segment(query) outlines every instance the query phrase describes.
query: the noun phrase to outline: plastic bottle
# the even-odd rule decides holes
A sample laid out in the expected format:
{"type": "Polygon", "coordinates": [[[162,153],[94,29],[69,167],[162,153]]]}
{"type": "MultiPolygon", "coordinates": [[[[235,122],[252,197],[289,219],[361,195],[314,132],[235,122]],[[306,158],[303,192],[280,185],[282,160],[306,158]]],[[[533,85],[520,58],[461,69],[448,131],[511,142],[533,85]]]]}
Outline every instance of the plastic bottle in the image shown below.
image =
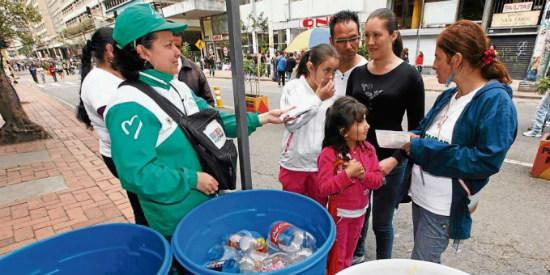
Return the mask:
{"type": "Polygon", "coordinates": [[[239,261],[239,268],[241,273],[249,273],[262,272],[263,262],[267,257],[267,254],[252,250],[248,253],[243,255],[243,256],[239,261]]]}
{"type": "Polygon", "coordinates": [[[290,263],[296,263],[301,262],[312,255],[313,253],[313,251],[309,248],[303,248],[295,253],[290,255],[290,263]]]}
{"type": "Polygon", "coordinates": [[[315,251],[316,247],[316,240],[310,233],[299,228],[287,222],[282,221],[278,221],[272,224],[269,235],[269,246],[273,248],[277,249],[281,251],[293,254],[305,248],[315,251]]]}
{"type": "Polygon", "coordinates": [[[221,270],[222,272],[231,273],[241,273],[241,271],[239,265],[239,264],[236,259],[230,259],[226,261],[225,261],[223,265],[221,270]]]}
{"type": "Polygon", "coordinates": [[[210,248],[207,255],[207,256],[210,261],[226,261],[226,260],[239,258],[239,254],[237,250],[231,247],[223,245],[217,244],[210,248]]]}
{"type": "Polygon", "coordinates": [[[242,230],[238,232],[228,236],[226,244],[230,247],[244,252],[248,252],[254,250],[259,252],[266,253],[267,251],[267,247],[265,239],[257,232],[245,230],[242,230]]]}
{"type": "Polygon", "coordinates": [[[284,268],[290,264],[291,264],[291,260],[288,254],[287,254],[283,252],[279,252],[272,254],[265,258],[262,262],[262,272],[269,272],[277,270],[284,268]]]}

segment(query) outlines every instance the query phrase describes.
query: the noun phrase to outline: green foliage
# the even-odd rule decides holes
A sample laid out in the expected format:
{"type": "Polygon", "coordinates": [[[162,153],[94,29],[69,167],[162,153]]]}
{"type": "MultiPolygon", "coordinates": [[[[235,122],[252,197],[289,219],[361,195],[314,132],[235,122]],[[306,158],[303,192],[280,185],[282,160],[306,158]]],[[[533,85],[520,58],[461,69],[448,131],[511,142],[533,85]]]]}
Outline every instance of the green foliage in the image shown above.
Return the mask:
{"type": "Polygon", "coordinates": [[[247,75],[257,75],[255,76],[261,75],[261,72],[265,71],[266,67],[265,69],[266,64],[262,63],[261,63],[259,67],[252,59],[244,59],[243,62],[243,70],[246,76],[247,75]]]}
{"type": "Polygon", "coordinates": [[[550,78],[544,77],[542,77],[539,81],[538,85],[537,86],[537,91],[539,94],[543,94],[547,92],[550,88],[550,78]]]}
{"type": "Polygon", "coordinates": [[[358,54],[364,57],[368,60],[369,60],[369,56],[368,49],[364,46],[360,46],[358,49],[358,54]]]}
{"type": "Polygon", "coordinates": [[[181,48],[181,54],[185,57],[190,58],[191,56],[191,45],[187,42],[184,41],[181,48]]]}
{"type": "Polygon", "coordinates": [[[256,17],[251,14],[249,14],[248,18],[251,23],[251,27],[256,31],[261,32],[267,32],[268,30],[268,24],[267,17],[264,17],[264,13],[262,12],[256,17]]]}
{"type": "MultiPolygon", "coordinates": [[[[39,22],[41,19],[40,15],[34,7],[25,5],[25,1],[17,0],[0,0],[0,37],[6,41],[16,38],[21,38],[22,35],[27,34],[27,32],[22,32],[21,29],[26,28],[31,24],[39,22]]],[[[7,47],[7,45],[3,45],[3,47],[7,47]]]]}

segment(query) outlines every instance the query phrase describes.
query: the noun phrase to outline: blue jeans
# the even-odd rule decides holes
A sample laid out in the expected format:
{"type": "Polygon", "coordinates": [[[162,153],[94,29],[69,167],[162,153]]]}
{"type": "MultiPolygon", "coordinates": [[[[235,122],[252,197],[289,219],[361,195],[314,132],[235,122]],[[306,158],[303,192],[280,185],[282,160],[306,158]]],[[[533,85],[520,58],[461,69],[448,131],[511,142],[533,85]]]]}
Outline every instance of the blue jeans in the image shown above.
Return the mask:
{"type": "Polygon", "coordinates": [[[541,134],[543,129],[545,125],[544,124],[546,117],[549,113],[550,109],[550,96],[549,94],[550,92],[546,92],[540,102],[536,112],[534,121],[532,127],[532,131],[537,134],[541,134]]]}
{"type": "Polygon", "coordinates": [[[449,231],[450,217],[435,214],[413,203],[412,208],[413,229],[414,235],[414,247],[411,255],[411,259],[440,263],[442,254],[447,248],[449,241],[449,231]]]}
{"type": "Polygon", "coordinates": [[[366,214],[365,223],[355,252],[355,256],[364,256],[364,250],[368,226],[369,217],[371,212],[373,217],[373,229],[376,239],[376,259],[390,259],[392,254],[393,241],[394,237],[393,226],[393,218],[395,209],[399,202],[397,199],[400,188],[404,178],[408,160],[404,159],[385,178],[386,184],[379,189],[372,192],[371,203],[369,208],[366,214]]]}

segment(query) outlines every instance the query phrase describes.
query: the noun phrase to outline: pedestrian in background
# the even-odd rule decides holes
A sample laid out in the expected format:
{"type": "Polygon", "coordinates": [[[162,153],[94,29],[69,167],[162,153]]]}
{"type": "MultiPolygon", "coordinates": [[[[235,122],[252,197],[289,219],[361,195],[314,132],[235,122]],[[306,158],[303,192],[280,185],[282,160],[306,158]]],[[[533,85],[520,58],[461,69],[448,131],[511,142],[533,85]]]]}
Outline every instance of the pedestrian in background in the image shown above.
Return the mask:
{"type": "Polygon", "coordinates": [[[53,78],[54,82],[57,82],[56,70],[54,64],[52,63],[50,63],[48,67],[48,71],[53,78]]]}
{"type": "Polygon", "coordinates": [[[411,175],[401,193],[403,197],[408,196],[412,199],[412,214],[414,241],[414,247],[410,257],[413,259],[440,263],[442,254],[446,249],[450,239],[455,240],[453,246],[457,252],[463,240],[470,238],[472,223],[471,212],[475,210],[480,192],[489,181],[489,177],[498,173],[509,149],[514,141],[517,133],[517,114],[512,98],[511,79],[503,63],[497,60],[495,50],[489,48],[487,35],[477,23],[467,20],[461,20],[446,28],[437,38],[434,62],[433,66],[440,84],[455,82],[456,86],[445,91],[437,98],[433,106],[414,133],[410,142],[403,146],[413,164],[411,175]]]}
{"type": "Polygon", "coordinates": [[[424,56],[422,51],[419,51],[419,53],[417,57],[416,56],[415,65],[416,67],[418,72],[421,74],[422,74],[423,64],[424,60],[424,56]]]}
{"type": "Polygon", "coordinates": [[[38,84],[39,82],[37,76],[37,69],[35,64],[34,63],[30,63],[32,64],[29,67],[29,71],[34,81],[34,82],[38,84]]]}
{"type": "Polygon", "coordinates": [[[395,44],[402,44],[397,28],[396,16],[391,10],[384,8],[372,11],[365,24],[365,43],[368,48],[371,59],[367,65],[358,67],[350,74],[346,94],[355,98],[366,106],[369,114],[367,121],[370,126],[367,139],[376,149],[381,169],[385,176],[386,185],[372,192],[372,202],[366,217],[361,238],[357,247],[355,263],[364,259],[364,249],[368,224],[368,217],[372,211],[373,228],[376,238],[376,259],[391,259],[393,243],[393,222],[394,210],[398,203],[398,191],[403,180],[407,162],[406,155],[400,150],[380,148],[376,135],[375,130],[385,130],[402,131],[402,122],[406,111],[408,120],[407,124],[409,130],[415,129],[424,115],[424,84],[421,76],[414,68],[404,61],[394,52],[395,44]]]}
{"type": "Polygon", "coordinates": [[[208,58],[209,72],[209,76],[213,77],[215,76],[216,64],[216,58],[213,52],[208,56],[208,58]]]}
{"type": "Polygon", "coordinates": [[[294,55],[292,52],[290,54],[289,52],[289,56],[286,62],[286,69],[285,71],[287,75],[287,81],[290,81],[293,72],[295,67],[296,67],[297,63],[296,58],[295,60],[294,55]]]}
{"type": "Polygon", "coordinates": [[[405,63],[409,63],[409,52],[408,48],[404,48],[401,54],[401,58],[405,63]]]}
{"type": "Polygon", "coordinates": [[[281,51],[279,56],[276,61],[276,65],[278,77],[278,86],[281,86],[281,81],[283,88],[285,85],[286,76],[285,78],[286,69],[286,61],[285,54],[281,51]]]}
{"type": "MultiPolygon", "coordinates": [[[[215,102],[212,93],[211,89],[205,76],[203,71],[193,62],[188,58],[182,55],[181,54],[178,63],[178,72],[177,76],[178,80],[183,82],[198,96],[204,99],[209,105],[214,106],[215,102]]],[[[176,47],[181,50],[183,43],[183,31],[174,34],[174,42],[176,47]]],[[[173,21],[168,20],[169,23],[173,21]]]]}

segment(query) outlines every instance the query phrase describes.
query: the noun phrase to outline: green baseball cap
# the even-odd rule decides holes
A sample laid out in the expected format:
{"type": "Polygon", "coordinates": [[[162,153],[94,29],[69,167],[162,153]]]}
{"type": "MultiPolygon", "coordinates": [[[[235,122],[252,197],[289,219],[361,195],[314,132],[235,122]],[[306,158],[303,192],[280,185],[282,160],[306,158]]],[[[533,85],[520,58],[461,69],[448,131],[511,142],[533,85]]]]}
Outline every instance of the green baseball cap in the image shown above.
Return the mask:
{"type": "Polygon", "coordinates": [[[113,33],[113,38],[118,48],[123,48],[130,43],[150,33],[166,30],[170,30],[175,33],[183,32],[187,28],[187,24],[179,23],[169,23],[148,4],[139,4],[126,8],[121,14],[117,16],[113,33]]]}

